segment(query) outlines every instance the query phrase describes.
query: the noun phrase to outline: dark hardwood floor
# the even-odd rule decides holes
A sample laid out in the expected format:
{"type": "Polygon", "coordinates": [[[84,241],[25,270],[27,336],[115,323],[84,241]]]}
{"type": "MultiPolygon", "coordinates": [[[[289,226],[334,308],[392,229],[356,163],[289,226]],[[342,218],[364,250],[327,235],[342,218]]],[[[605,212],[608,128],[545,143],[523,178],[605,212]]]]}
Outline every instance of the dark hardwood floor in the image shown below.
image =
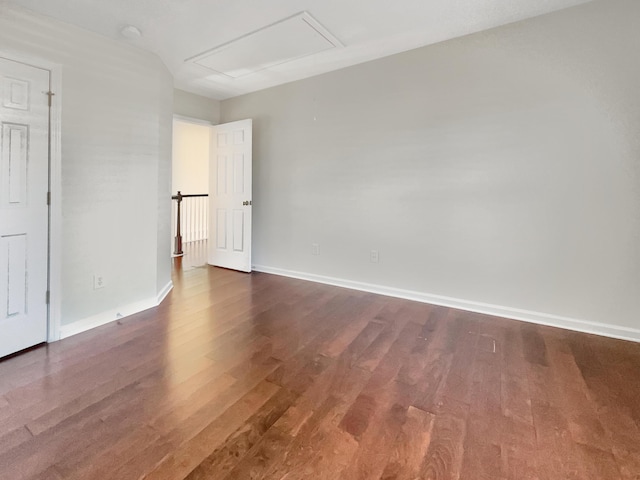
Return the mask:
{"type": "Polygon", "coordinates": [[[640,479],[640,345],[264,274],[247,274],[202,266],[189,255],[176,263],[173,291],[161,306],[104,327],[0,361],[0,479],[97,479],[350,479],[581,480],[640,479]]]}

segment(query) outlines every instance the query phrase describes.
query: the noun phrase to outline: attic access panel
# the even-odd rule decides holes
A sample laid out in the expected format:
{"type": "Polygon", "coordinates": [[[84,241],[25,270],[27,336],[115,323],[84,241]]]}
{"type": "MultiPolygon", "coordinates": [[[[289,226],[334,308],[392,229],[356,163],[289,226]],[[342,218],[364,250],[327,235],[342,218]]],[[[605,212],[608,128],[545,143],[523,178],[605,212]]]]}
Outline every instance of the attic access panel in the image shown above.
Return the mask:
{"type": "Polygon", "coordinates": [[[233,78],[238,78],[271,67],[336,47],[343,46],[340,42],[307,12],[302,12],[226,43],[186,60],[233,78]]]}

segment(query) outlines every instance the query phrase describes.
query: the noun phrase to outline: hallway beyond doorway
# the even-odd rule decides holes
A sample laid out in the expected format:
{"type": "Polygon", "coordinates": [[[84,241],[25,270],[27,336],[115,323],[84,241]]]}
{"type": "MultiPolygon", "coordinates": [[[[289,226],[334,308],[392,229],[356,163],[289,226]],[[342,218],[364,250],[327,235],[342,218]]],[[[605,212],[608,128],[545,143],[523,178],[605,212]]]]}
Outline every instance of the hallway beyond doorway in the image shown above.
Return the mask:
{"type": "Polygon", "coordinates": [[[172,258],[173,269],[174,273],[178,271],[187,271],[196,268],[207,266],[207,249],[208,244],[207,240],[200,240],[198,241],[190,242],[183,244],[183,249],[184,255],[172,258]]]}

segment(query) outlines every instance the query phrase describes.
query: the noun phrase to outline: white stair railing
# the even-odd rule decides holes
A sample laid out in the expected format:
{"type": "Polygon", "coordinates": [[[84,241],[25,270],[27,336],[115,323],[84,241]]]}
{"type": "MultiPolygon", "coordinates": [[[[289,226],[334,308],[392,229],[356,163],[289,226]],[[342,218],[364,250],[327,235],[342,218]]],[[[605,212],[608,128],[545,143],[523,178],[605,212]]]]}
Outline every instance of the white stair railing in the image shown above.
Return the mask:
{"type": "Polygon", "coordinates": [[[203,240],[207,240],[209,235],[208,228],[208,194],[182,194],[179,190],[177,195],[171,197],[176,202],[172,202],[172,236],[175,240],[174,249],[174,255],[182,255],[182,244],[185,243],[203,240]]]}

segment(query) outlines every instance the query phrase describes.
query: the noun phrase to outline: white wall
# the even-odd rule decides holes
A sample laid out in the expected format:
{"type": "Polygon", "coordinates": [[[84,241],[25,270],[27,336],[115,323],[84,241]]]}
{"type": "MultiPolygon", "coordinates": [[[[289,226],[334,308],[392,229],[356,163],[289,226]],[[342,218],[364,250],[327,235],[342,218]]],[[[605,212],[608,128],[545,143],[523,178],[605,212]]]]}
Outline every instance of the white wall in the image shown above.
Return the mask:
{"type": "Polygon", "coordinates": [[[63,65],[62,92],[56,92],[62,100],[62,212],[63,216],[62,301],[62,322],[66,324],[113,315],[119,310],[125,315],[128,306],[149,303],[170,280],[170,184],[172,111],[173,89],[171,75],[156,56],[68,25],[4,5],[0,5],[0,50],[37,57],[63,65]],[[93,290],[93,273],[103,274],[106,285],[103,289],[93,290]]]}
{"type": "Polygon", "coordinates": [[[172,167],[172,149],[173,111],[172,104],[167,97],[167,92],[163,88],[163,93],[158,99],[159,114],[161,119],[159,131],[159,142],[158,147],[161,154],[159,158],[158,169],[157,199],[158,203],[157,216],[157,249],[156,254],[157,276],[156,285],[157,299],[162,300],[172,286],[171,274],[172,269],[171,256],[172,248],[171,229],[171,221],[172,201],[171,197],[172,167]]]}
{"type": "Polygon", "coordinates": [[[174,102],[173,109],[175,114],[192,118],[209,121],[213,124],[218,124],[220,117],[220,101],[212,99],[178,89],[174,89],[174,102]]]}
{"type": "Polygon", "coordinates": [[[254,118],[254,260],[258,268],[356,285],[380,290],[379,286],[400,289],[396,294],[617,336],[640,338],[640,54],[640,3],[633,0],[608,0],[579,7],[222,102],[222,122],[254,118]],[[380,250],[380,264],[369,263],[370,249],[380,250]],[[313,242],[320,243],[320,256],[311,256],[313,242]]]}
{"type": "Polygon", "coordinates": [[[210,130],[208,126],[181,121],[176,119],[173,124],[173,130],[172,193],[179,191],[185,194],[209,193],[209,154],[210,130]]]}

